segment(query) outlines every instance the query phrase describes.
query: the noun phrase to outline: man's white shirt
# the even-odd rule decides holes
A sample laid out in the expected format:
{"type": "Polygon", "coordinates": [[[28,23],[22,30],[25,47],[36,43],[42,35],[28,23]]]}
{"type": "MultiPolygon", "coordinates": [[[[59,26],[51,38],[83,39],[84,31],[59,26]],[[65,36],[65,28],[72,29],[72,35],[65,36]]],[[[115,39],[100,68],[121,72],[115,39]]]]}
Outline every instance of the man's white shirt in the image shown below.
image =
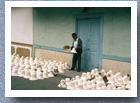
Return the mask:
{"type": "Polygon", "coordinates": [[[78,37],[75,41],[74,39],[74,48],[77,48],[78,46],[78,37]]]}

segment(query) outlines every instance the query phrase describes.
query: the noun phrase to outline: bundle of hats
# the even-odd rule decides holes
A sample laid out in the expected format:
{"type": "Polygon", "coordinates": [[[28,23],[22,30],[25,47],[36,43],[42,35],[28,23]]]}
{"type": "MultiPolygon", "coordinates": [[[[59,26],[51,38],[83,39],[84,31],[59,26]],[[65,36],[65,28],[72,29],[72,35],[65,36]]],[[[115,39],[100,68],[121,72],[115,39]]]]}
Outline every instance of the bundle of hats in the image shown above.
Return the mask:
{"type": "Polygon", "coordinates": [[[107,72],[104,71],[106,70],[102,70],[99,72],[97,68],[96,68],[91,71],[91,72],[84,73],[83,72],[81,76],[77,76],[72,78],[66,78],[61,80],[59,85],[58,86],[58,87],[63,88],[65,88],[71,90],[130,90],[131,88],[131,79],[129,75],[126,75],[122,76],[120,72],[119,72],[115,74],[113,74],[112,70],[111,70],[107,72]]]}
{"type": "Polygon", "coordinates": [[[25,78],[31,80],[35,80],[42,79],[46,78],[53,77],[57,74],[62,73],[64,73],[64,69],[69,69],[69,67],[67,63],[58,62],[49,60],[44,60],[40,58],[37,58],[37,56],[34,60],[31,56],[30,58],[28,57],[24,58],[23,55],[21,58],[18,54],[15,54],[11,55],[11,75],[13,76],[17,76],[25,78]]]}

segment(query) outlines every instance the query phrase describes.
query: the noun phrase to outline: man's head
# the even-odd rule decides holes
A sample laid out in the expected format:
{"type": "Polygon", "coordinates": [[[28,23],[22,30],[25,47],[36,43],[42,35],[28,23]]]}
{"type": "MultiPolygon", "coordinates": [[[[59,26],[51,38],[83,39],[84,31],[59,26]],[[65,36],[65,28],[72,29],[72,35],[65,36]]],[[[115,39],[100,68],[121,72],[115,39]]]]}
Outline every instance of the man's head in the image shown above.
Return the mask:
{"type": "Polygon", "coordinates": [[[77,38],[77,34],[76,33],[72,33],[72,36],[75,41],[77,38]]]}

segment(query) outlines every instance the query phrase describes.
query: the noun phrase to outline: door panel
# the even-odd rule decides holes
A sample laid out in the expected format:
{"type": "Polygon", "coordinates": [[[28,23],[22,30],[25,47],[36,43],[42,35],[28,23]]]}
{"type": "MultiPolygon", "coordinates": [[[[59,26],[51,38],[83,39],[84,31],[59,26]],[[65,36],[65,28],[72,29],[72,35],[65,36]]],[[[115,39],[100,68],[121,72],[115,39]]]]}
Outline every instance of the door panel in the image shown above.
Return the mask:
{"type": "Polygon", "coordinates": [[[78,37],[81,38],[83,46],[83,50],[81,62],[81,69],[92,69],[96,67],[99,67],[99,43],[100,27],[100,19],[81,19],[77,20],[77,27],[78,33],[78,37]]]}

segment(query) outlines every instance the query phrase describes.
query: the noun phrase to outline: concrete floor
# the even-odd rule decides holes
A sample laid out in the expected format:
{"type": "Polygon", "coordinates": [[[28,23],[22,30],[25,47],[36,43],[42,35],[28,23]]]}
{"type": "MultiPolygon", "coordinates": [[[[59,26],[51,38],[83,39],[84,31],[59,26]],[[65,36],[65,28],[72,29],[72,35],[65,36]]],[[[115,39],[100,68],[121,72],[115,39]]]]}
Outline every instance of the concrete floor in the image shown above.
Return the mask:
{"type": "Polygon", "coordinates": [[[18,77],[13,77],[12,75],[11,80],[11,90],[66,90],[62,88],[57,87],[59,86],[58,85],[60,82],[60,80],[66,78],[66,76],[58,75],[56,77],[48,78],[42,80],[32,81],[29,80],[24,78],[18,77]]]}
{"type": "Polygon", "coordinates": [[[75,71],[77,70],[72,71],[66,70],[63,72],[65,73],[59,74],[55,77],[43,79],[44,80],[31,81],[27,79],[25,79],[21,77],[13,77],[12,75],[11,80],[11,90],[65,90],[67,89],[59,88],[58,85],[60,83],[61,79],[69,78],[74,77],[77,75],[81,76],[82,73],[86,71],[78,72],[75,71]]]}

